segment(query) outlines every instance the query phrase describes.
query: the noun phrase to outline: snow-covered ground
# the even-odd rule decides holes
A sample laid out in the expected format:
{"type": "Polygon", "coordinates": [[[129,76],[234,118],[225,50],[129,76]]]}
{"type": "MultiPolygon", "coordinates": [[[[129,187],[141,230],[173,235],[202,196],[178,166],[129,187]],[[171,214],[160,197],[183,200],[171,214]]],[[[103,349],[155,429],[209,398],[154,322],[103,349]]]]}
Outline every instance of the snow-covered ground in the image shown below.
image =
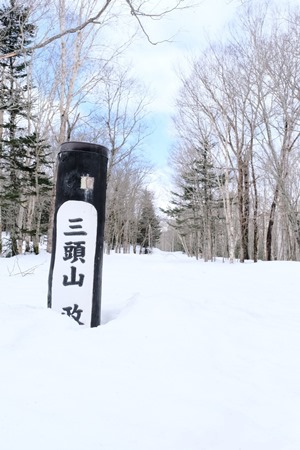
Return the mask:
{"type": "Polygon", "coordinates": [[[73,319],[46,308],[47,284],[50,257],[47,253],[0,260],[0,448],[7,450],[300,450],[300,262],[266,262],[239,264],[200,262],[177,253],[164,253],[157,250],[151,255],[105,255],[103,266],[102,326],[92,329],[81,327],[73,319]]]}

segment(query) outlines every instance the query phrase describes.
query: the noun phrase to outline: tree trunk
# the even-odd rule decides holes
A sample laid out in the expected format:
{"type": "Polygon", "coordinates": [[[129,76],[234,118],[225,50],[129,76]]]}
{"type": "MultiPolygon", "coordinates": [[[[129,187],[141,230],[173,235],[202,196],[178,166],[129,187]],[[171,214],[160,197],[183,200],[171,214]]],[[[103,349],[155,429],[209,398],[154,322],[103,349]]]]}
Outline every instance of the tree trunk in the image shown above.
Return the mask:
{"type": "Polygon", "coordinates": [[[250,210],[249,189],[249,168],[247,163],[245,163],[244,166],[244,180],[243,201],[244,205],[243,216],[243,231],[244,237],[243,241],[244,247],[244,256],[245,260],[249,260],[249,218],[250,210]]]}
{"type": "Polygon", "coordinates": [[[51,192],[51,201],[50,205],[49,222],[47,234],[47,252],[50,253],[52,252],[53,230],[54,218],[55,211],[56,194],[57,167],[57,164],[55,162],[54,167],[53,182],[53,186],[51,192]]]}
{"type": "Polygon", "coordinates": [[[225,185],[223,189],[225,190],[224,195],[224,209],[226,221],[227,238],[228,244],[229,261],[232,263],[234,262],[235,244],[235,240],[234,236],[235,236],[234,226],[232,214],[232,207],[230,198],[229,183],[229,171],[227,167],[225,169],[225,185]]]}
{"type": "Polygon", "coordinates": [[[241,242],[240,247],[240,262],[244,263],[245,260],[249,259],[249,170],[246,162],[239,160],[238,165],[238,192],[239,212],[240,234],[240,238],[241,242]]]}
{"type": "Polygon", "coordinates": [[[266,246],[266,251],[267,261],[271,261],[272,259],[272,248],[273,228],[275,218],[275,214],[278,198],[279,189],[278,185],[277,185],[275,190],[270,212],[269,218],[268,229],[267,227],[266,246]]]}
{"type": "Polygon", "coordinates": [[[0,204],[0,258],[2,254],[2,209],[0,204]]]}
{"type": "Polygon", "coordinates": [[[244,264],[245,256],[244,252],[245,250],[245,245],[244,238],[245,240],[244,231],[244,197],[243,193],[244,175],[242,164],[239,157],[238,158],[238,196],[239,214],[240,236],[240,262],[244,264]]]}
{"type": "Polygon", "coordinates": [[[253,155],[251,155],[251,165],[252,179],[254,196],[253,207],[253,259],[255,263],[258,261],[258,195],[257,186],[254,167],[253,160],[253,155]]]}

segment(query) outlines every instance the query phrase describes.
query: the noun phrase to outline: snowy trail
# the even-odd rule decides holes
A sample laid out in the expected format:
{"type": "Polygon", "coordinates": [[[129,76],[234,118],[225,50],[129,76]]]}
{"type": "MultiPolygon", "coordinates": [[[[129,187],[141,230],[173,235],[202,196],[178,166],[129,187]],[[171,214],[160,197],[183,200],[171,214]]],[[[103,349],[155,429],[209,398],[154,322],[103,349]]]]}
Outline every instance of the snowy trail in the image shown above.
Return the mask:
{"type": "Polygon", "coordinates": [[[9,275],[14,260],[0,259],[0,281],[1,285],[0,314],[1,319],[0,336],[1,375],[0,392],[0,433],[3,450],[83,450],[154,450],[300,450],[299,412],[300,408],[300,293],[299,275],[300,264],[287,262],[234,264],[198,262],[183,255],[157,252],[152,255],[105,255],[103,270],[102,326],[96,329],[80,328],[75,321],[46,308],[49,255],[19,257],[18,263],[23,271],[37,265],[32,275],[9,275]]]}

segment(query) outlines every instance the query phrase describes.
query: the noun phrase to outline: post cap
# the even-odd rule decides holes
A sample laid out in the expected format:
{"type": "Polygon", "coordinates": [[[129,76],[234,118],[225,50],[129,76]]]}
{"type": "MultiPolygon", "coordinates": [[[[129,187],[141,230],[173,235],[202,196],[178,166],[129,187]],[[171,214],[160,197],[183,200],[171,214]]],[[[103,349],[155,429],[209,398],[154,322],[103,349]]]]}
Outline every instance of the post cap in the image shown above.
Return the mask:
{"type": "Polygon", "coordinates": [[[61,144],[61,148],[60,150],[61,152],[68,151],[74,151],[72,150],[81,151],[85,151],[97,153],[104,157],[108,158],[108,150],[107,148],[103,146],[98,144],[85,142],[75,141],[69,141],[61,144]]]}

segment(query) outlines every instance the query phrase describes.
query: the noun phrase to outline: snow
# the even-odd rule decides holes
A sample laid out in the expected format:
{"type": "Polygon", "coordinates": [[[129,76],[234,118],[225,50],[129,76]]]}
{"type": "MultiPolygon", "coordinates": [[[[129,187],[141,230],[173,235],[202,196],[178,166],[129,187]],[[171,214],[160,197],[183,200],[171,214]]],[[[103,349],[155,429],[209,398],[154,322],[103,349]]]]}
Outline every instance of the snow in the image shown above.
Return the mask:
{"type": "Polygon", "coordinates": [[[102,326],[92,329],[81,327],[73,319],[46,308],[47,284],[50,256],[44,252],[38,256],[30,255],[0,259],[0,358],[1,362],[0,389],[0,424],[1,450],[279,450],[300,450],[300,307],[299,262],[224,263],[220,261],[205,263],[178,253],[155,252],[150,255],[119,254],[103,255],[102,326]]]}

